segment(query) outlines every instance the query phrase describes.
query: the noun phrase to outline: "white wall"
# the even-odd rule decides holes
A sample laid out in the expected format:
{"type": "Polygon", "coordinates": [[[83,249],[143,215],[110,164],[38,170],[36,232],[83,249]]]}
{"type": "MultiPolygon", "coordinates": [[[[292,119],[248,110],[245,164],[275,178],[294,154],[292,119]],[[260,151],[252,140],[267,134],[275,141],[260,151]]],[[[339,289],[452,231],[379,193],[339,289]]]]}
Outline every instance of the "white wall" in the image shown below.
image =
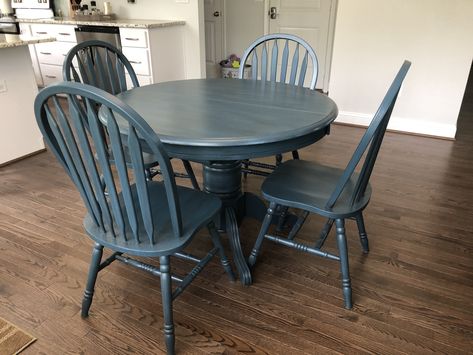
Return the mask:
{"type": "MultiPolygon", "coordinates": [[[[392,118],[390,128],[418,133],[450,137],[454,137],[457,119],[473,54],[473,22],[470,17],[473,12],[473,0],[339,0],[329,92],[331,97],[337,102],[340,112],[339,120],[345,122],[367,124],[375,111],[394,75],[404,59],[410,59],[413,64],[407,77],[392,118]]],[[[127,4],[125,0],[111,0],[114,11],[120,18],[165,19],[182,19],[187,22],[184,41],[189,78],[203,77],[205,73],[205,42],[203,22],[203,0],[191,0],[187,3],[177,3],[173,0],[136,0],[137,4],[127,4]]],[[[226,27],[227,53],[241,53],[252,40],[264,32],[264,21],[263,0],[226,0],[226,27]]],[[[103,0],[99,0],[97,5],[102,6],[103,0]]]]}
{"type": "Polygon", "coordinates": [[[339,121],[352,123],[367,124],[375,111],[403,60],[408,59],[413,63],[392,116],[390,128],[412,132],[453,138],[456,130],[456,123],[473,56],[473,0],[467,0],[339,0],[329,94],[338,105],[340,112],[339,121]]]}
{"type": "Polygon", "coordinates": [[[234,53],[241,56],[246,48],[257,38],[264,34],[264,2],[260,0],[225,0],[226,46],[224,56],[234,53]]]}
{"type": "MultiPolygon", "coordinates": [[[[136,4],[128,4],[126,0],[109,0],[112,5],[112,11],[117,14],[118,18],[127,19],[156,19],[171,20],[176,19],[186,21],[183,40],[186,66],[186,76],[188,79],[205,77],[205,48],[203,0],[190,0],[186,3],[179,3],[174,0],[136,0],[136,4]]],[[[103,10],[103,4],[104,0],[97,0],[97,7],[103,10]]]]}

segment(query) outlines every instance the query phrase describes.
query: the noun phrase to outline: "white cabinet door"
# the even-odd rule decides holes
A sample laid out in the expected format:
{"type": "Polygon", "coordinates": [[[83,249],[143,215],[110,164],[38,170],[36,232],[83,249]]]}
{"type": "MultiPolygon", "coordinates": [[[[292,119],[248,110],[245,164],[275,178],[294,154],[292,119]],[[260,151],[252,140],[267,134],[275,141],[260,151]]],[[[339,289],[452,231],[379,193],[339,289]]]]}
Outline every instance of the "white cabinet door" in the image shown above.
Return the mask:
{"type": "Polygon", "coordinates": [[[64,61],[67,54],[74,45],[75,47],[75,43],[67,42],[48,42],[46,43],[40,43],[36,45],[36,50],[38,58],[39,63],[51,64],[58,65],[62,66],[64,61]]]}
{"type": "Polygon", "coordinates": [[[75,26],[71,25],[42,24],[31,24],[32,35],[39,36],[50,36],[55,37],[57,41],[66,42],[75,42],[76,44],[75,26]]]}
{"type": "MultiPolygon", "coordinates": [[[[40,68],[39,63],[37,58],[36,49],[34,44],[29,44],[28,47],[30,54],[32,64],[36,82],[38,86],[43,86],[43,82],[40,68]]],[[[31,27],[30,24],[24,23],[20,23],[20,30],[21,34],[26,36],[30,36],[32,35],[31,31],[31,27]]]]}
{"type": "Polygon", "coordinates": [[[62,76],[62,66],[53,65],[45,64],[41,64],[41,68],[44,86],[47,86],[53,83],[63,81],[62,76]]]}
{"type": "Polygon", "coordinates": [[[120,28],[120,38],[122,47],[133,47],[148,48],[148,31],[146,30],[138,29],[120,28]]]}
{"type": "Polygon", "coordinates": [[[122,47],[122,51],[132,65],[134,70],[136,74],[141,75],[150,75],[149,53],[148,49],[144,48],[140,48],[122,47]]]}

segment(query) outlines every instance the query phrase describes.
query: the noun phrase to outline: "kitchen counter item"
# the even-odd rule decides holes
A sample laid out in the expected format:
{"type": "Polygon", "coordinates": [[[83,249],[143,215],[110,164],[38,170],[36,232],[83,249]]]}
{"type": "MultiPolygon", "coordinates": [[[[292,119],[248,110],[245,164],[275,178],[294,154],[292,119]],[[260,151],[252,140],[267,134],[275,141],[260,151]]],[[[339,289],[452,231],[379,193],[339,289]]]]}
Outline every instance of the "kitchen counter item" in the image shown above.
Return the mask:
{"type": "Polygon", "coordinates": [[[19,24],[14,17],[8,16],[0,16],[0,34],[18,34],[20,33],[19,24]]]}
{"type": "Polygon", "coordinates": [[[116,15],[114,14],[108,14],[108,15],[100,13],[95,13],[93,14],[87,14],[89,15],[81,14],[75,14],[75,20],[86,21],[94,21],[103,22],[116,20],[116,15]]]}
{"type": "Polygon", "coordinates": [[[13,9],[15,9],[15,14],[17,18],[53,18],[54,16],[52,6],[53,0],[16,0],[11,3],[13,9]]]}
{"type": "Polygon", "coordinates": [[[11,0],[0,0],[0,17],[6,16],[10,16],[13,14],[13,10],[11,4],[11,0]]]}
{"type": "Polygon", "coordinates": [[[107,2],[104,2],[104,14],[108,15],[111,14],[112,14],[112,7],[110,2],[109,1],[105,1],[107,2]]]}

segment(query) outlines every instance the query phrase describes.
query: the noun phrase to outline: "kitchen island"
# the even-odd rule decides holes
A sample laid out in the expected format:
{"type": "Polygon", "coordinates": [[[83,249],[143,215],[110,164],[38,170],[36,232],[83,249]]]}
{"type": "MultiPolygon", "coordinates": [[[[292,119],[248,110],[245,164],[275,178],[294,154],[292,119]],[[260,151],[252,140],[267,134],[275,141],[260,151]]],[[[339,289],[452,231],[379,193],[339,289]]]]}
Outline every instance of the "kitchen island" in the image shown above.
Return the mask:
{"type": "Polygon", "coordinates": [[[1,123],[0,136],[0,166],[1,166],[44,149],[44,144],[34,116],[33,103],[38,91],[33,70],[30,54],[28,48],[29,44],[54,41],[54,38],[40,38],[6,34],[0,36],[0,119],[1,123]]]}

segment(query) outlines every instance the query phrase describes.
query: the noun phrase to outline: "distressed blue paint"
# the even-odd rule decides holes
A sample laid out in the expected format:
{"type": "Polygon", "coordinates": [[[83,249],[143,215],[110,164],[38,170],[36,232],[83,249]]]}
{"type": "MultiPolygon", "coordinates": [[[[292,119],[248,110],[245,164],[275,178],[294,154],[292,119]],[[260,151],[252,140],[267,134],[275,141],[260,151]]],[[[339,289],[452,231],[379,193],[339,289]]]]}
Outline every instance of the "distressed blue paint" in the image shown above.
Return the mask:
{"type": "Polygon", "coordinates": [[[394,106],[402,83],[412,63],[405,61],[401,67],[348,164],[344,170],[302,160],[292,160],[282,163],[265,181],[262,186],[262,196],[271,203],[265,218],[269,218],[278,206],[281,210],[290,207],[305,211],[289,234],[288,238],[284,239],[267,235],[269,224],[265,222],[258,236],[251,254],[250,263],[254,264],[259,253],[264,238],[308,253],[333,259],[337,256],[327,253],[321,253],[321,249],[334,222],[336,226],[336,237],[339,254],[340,268],[345,308],[352,309],[351,288],[345,227],[345,219],[354,218],[357,222],[361,245],[364,253],[370,251],[362,214],[369,202],[371,195],[371,187],[368,183],[394,106]],[[307,212],[318,214],[328,219],[314,248],[292,241],[307,216],[307,212]],[[355,173],[355,168],[361,164],[362,168],[359,173],[355,173]]]}
{"type": "Polygon", "coordinates": [[[225,255],[213,222],[221,211],[222,203],[218,197],[196,190],[176,185],[174,174],[169,158],[158,136],[137,112],[114,96],[98,88],[75,82],[64,82],[49,86],[39,93],[35,101],[35,113],[37,122],[47,144],[76,186],[87,209],[84,221],[84,227],[89,237],[95,241],[82,307],[82,316],[87,317],[91,305],[98,272],[116,260],[123,262],[161,277],[166,344],[170,353],[174,351],[174,338],[172,314],[172,300],[188,286],[214,255],[219,254],[223,268],[233,281],[234,274],[225,255]],[[188,260],[197,260],[197,264],[180,283],[178,292],[172,293],[171,280],[180,280],[170,275],[170,257],[176,254],[177,258],[185,255],[188,260]],[[204,226],[208,228],[213,242],[213,248],[201,259],[183,253],[184,249],[204,226]],[[146,181],[142,146],[147,147],[160,164],[163,182],[146,181]],[[122,256],[123,252],[133,256],[159,257],[161,264],[159,269],[153,266],[131,258],[122,256]],[[98,119],[97,106],[107,113],[106,127],[108,132],[107,140],[103,134],[104,124],[98,119]],[[128,139],[124,138],[116,121],[117,117],[127,124],[128,139]],[[112,256],[102,262],[104,246],[114,251],[112,256]],[[124,146],[126,140],[130,162],[125,161],[124,146]],[[109,151],[114,154],[114,165],[110,162],[109,151]],[[60,103],[60,97],[65,95],[67,99],[60,103]]]}

